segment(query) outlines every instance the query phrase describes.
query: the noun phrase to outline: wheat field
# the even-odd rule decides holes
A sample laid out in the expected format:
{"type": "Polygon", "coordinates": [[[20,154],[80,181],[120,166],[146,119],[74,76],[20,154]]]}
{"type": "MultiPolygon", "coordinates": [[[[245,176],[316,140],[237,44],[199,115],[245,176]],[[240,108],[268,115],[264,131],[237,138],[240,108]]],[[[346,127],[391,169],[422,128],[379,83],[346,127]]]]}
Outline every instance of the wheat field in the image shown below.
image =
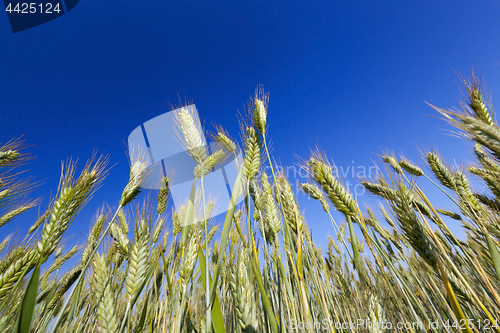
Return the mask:
{"type": "MultiPolygon", "coordinates": [[[[235,140],[220,126],[212,136],[220,145],[210,156],[202,143],[203,130],[196,125],[190,112],[181,108],[176,115],[180,138],[190,156],[197,164],[192,175],[202,183],[208,170],[236,155],[240,175],[233,187],[231,202],[219,227],[208,217],[215,204],[205,196],[203,185],[200,193],[192,193],[184,205],[169,213],[169,179],[163,178],[161,190],[138,197],[148,173],[144,159],[131,159],[129,180],[113,208],[101,208],[90,223],[86,244],[67,248],[66,231],[109,173],[108,158],[93,156],[79,173],[76,163],[69,161],[63,167],[59,187],[47,211],[34,222],[23,240],[8,236],[0,242],[0,332],[163,332],[167,333],[238,332],[500,332],[500,253],[500,129],[496,123],[493,108],[480,80],[473,69],[470,78],[461,77],[465,91],[460,110],[447,110],[432,106],[436,112],[467,140],[474,142],[475,163],[464,169],[450,168],[436,150],[424,152],[424,165],[417,165],[403,156],[385,155],[379,161],[381,172],[377,178],[360,180],[365,189],[381,200],[377,212],[356,201],[334,170],[334,166],[322,150],[314,151],[300,162],[310,179],[300,187],[324,210],[324,224],[333,227],[336,237],[329,239],[327,252],[316,245],[288,180],[269,153],[267,128],[268,95],[259,87],[251,99],[248,115],[242,122],[241,140],[235,140]],[[448,196],[447,210],[436,208],[420,187],[423,183],[432,184],[448,196]],[[467,236],[459,238],[450,231],[446,223],[460,224],[467,236]],[[488,193],[474,193],[468,179],[484,183],[488,193]],[[334,209],[343,214],[343,220],[333,220],[334,209]],[[239,196],[245,196],[243,203],[236,205],[239,196]],[[236,152],[241,149],[243,158],[238,159],[236,152]]],[[[18,169],[27,161],[21,141],[13,140],[0,147],[0,227],[23,218],[22,213],[39,205],[39,201],[25,199],[32,185],[19,177],[18,169]]]]}

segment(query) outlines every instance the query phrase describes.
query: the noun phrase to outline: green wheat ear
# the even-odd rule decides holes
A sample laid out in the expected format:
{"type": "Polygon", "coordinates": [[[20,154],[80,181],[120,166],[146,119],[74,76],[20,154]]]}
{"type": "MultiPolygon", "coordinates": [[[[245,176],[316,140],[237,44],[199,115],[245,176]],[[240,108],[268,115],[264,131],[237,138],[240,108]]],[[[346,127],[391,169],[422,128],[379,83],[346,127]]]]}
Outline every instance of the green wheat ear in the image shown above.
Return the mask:
{"type": "Polygon", "coordinates": [[[309,172],[314,178],[316,182],[323,190],[328,198],[336,209],[349,216],[357,216],[357,210],[356,205],[350,193],[348,193],[343,184],[334,176],[332,168],[329,164],[327,164],[321,156],[312,156],[309,161],[309,172]]]}
{"type": "Polygon", "coordinates": [[[202,130],[195,120],[193,112],[183,106],[180,110],[176,111],[175,116],[176,123],[181,133],[181,139],[185,147],[188,154],[200,165],[207,156],[207,152],[206,147],[204,143],[203,137],[202,130]]]}
{"type": "Polygon", "coordinates": [[[395,172],[399,174],[403,174],[403,170],[401,166],[398,164],[396,159],[392,156],[383,156],[382,159],[385,163],[387,163],[392,167],[395,172]]]}
{"type": "Polygon", "coordinates": [[[98,254],[94,258],[94,262],[93,266],[94,272],[92,281],[93,293],[97,307],[97,312],[98,326],[104,332],[116,332],[118,328],[118,319],[116,315],[116,305],[114,299],[113,290],[109,283],[109,277],[108,268],[103,257],[98,254]]]}
{"type": "Polygon", "coordinates": [[[243,166],[244,166],[244,173],[246,177],[249,182],[258,174],[261,162],[261,157],[260,159],[261,152],[261,148],[260,139],[253,127],[247,127],[246,131],[247,133],[245,145],[245,154],[243,166]]]}
{"type": "Polygon", "coordinates": [[[268,93],[264,92],[263,86],[259,86],[256,91],[255,96],[253,100],[253,120],[257,129],[261,134],[265,135],[267,122],[268,103],[269,95],[268,93]]]}
{"type": "Polygon", "coordinates": [[[413,175],[418,177],[423,175],[424,174],[423,170],[419,167],[417,165],[413,164],[403,157],[402,158],[399,163],[399,164],[404,170],[413,175]]]}
{"type": "Polygon", "coordinates": [[[123,191],[122,196],[120,202],[120,206],[124,207],[129,203],[139,194],[141,190],[141,186],[145,179],[147,170],[147,164],[143,161],[139,160],[132,163],[130,170],[130,174],[129,181],[123,191]]]}
{"type": "Polygon", "coordinates": [[[222,146],[226,151],[230,153],[234,153],[236,150],[236,144],[222,128],[219,128],[217,134],[215,138],[222,146]]]}
{"type": "Polygon", "coordinates": [[[435,152],[429,152],[427,155],[427,160],[429,165],[431,169],[442,185],[443,185],[453,190],[456,188],[456,183],[452,174],[449,170],[443,163],[439,155],[435,152]]]}

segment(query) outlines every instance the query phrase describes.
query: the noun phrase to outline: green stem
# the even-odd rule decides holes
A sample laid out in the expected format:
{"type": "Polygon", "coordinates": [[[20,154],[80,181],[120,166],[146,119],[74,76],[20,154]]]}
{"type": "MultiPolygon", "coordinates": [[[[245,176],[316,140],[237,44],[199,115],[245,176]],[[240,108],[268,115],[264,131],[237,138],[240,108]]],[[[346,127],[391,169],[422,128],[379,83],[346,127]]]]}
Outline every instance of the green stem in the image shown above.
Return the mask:
{"type": "MultiPolygon", "coordinates": [[[[206,271],[205,285],[206,289],[205,295],[206,315],[206,332],[211,333],[211,316],[210,295],[209,268],[207,264],[206,271]]],[[[206,215],[206,210],[203,179],[204,173],[204,167],[202,162],[201,165],[201,169],[202,169],[200,182],[201,182],[202,201],[203,207],[203,216],[205,235],[205,249],[207,263],[209,258],[208,245],[208,233],[207,222],[208,218],[206,215]]]]}
{"type": "Polygon", "coordinates": [[[364,281],[364,272],[360,256],[358,247],[357,238],[354,231],[352,220],[350,215],[347,215],[346,218],[348,223],[350,234],[352,250],[353,250],[354,262],[359,277],[361,281],[364,281]]]}

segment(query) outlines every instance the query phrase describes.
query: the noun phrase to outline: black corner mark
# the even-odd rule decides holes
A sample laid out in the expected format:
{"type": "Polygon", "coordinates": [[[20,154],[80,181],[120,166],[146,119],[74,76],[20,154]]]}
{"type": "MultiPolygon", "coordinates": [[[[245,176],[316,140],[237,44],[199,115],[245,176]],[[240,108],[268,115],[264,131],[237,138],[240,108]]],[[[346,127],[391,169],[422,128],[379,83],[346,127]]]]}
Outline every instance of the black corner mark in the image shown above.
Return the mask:
{"type": "Polygon", "coordinates": [[[32,28],[50,21],[63,15],[75,7],[79,0],[4,0],[5,9],[9,19],[12,30],[14,33],[32,28]]]}
{"type": "Polygon", "coordinates": [[[66,8],[66,12],[70,11],[72,9],[76,6],[77,3],[78,5],[79,0],[65,0],[64,3],[65,1],[66,8]]]}

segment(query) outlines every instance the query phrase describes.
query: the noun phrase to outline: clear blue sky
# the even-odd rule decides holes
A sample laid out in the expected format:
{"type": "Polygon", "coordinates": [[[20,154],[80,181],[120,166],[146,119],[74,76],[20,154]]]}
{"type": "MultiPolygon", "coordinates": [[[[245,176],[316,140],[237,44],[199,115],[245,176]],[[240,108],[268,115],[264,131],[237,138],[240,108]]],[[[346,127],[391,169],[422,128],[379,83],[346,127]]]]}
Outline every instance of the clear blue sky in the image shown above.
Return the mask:
{"type": "MultiPolygon", "coordinates": [[[[88,230],[89,218],[104,200],[115,206],[129,176],[125,143],[130,132],[141,123],[169,110],[169,102],[178,104],[178,96],[194,101],[209,130],[214,122],[222,125],[234,136],[238,135],[237,110],[241,111],[259,83],[270,93],[268,122],[274,157],[286,166],[297,163],[295,156],[308,157],[309,149],[319,143],[338,166],[368,166],[387,147],[416,160],[419,149],[437,145],[447,158],[472,159],[463,141],[448,135],[443,129],[449,128],[425,102],[444,107],[458,106],[459,86],[455,70],[467,74],[474,62],[483,73],[494,98],[500,95],[500,3],[496,1],[236,1],[106,1],[84,0],[64,16],[45,24],[16,34],[11,32],[6,14],[0,15],[0,92],[2,129],[0,143],[24,135],[30,153],[37,158],[29,163],[30,174],[43,183],[32,195],[43,198],[42,210],[57,188],[61,162],[71,157],[86,161],[95,149],[109,155],[113,169],[100,190],[68,232],[78,241],[88,230]]],[[[301,204],[316,238],[323,242],[326,234],[334,232],[318,207],[304,200],[301,204]]],[[[0,230],[2,236],[19,228],[22,236],[33,221],[36,212],[18,218],[0,230]]]]}

